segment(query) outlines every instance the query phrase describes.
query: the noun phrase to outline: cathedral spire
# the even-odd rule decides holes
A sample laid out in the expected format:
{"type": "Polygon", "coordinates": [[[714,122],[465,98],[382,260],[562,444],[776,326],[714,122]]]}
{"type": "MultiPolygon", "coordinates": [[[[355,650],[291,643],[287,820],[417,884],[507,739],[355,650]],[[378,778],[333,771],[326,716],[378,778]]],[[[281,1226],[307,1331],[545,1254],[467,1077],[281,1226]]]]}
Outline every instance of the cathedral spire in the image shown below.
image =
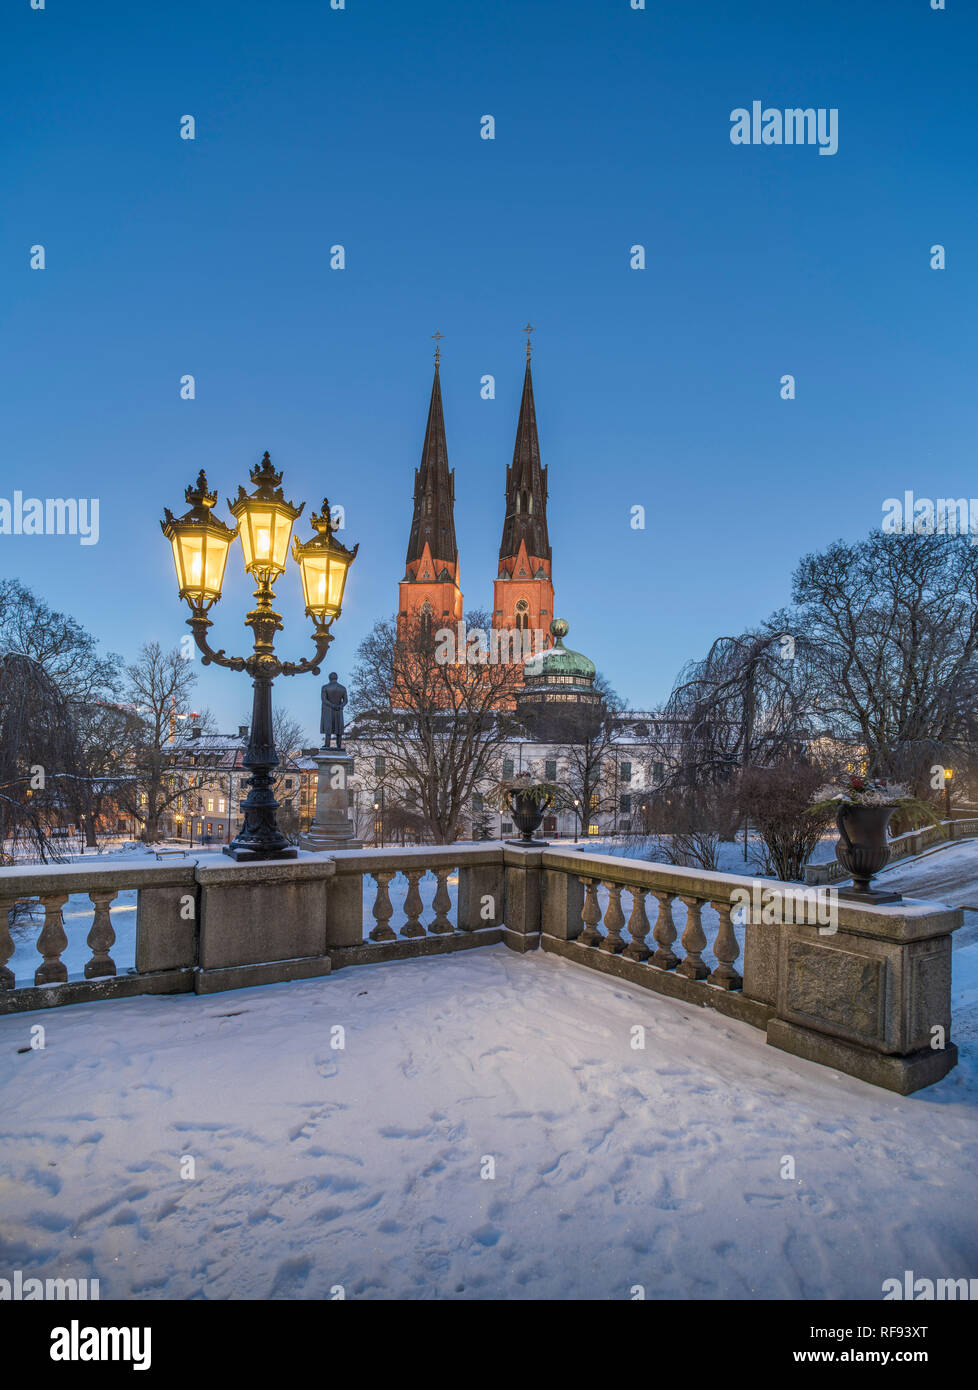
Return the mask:
{"type": "Polygon", "coordinates": [[[538,634],[535,640],[542,646],[551,643],[549,634],[554,608],[551,556],[546,513],[547,495],[547,470],[541,467],[532,380],[530,335],[534,330],[529,322],[523,331],[527,334],[525,371],[512,465],[506,470],[506,505],[497,576],[493,593],[493,626],[538,634]]]}
{"type": "Polygon", "coordinates": [[[454,470],[449,470],[439,371],[439,348],[436,343],[434,376],[420,467],[415,472],[413,517],[407,553],[407,565],[420,560],[427,544],[431,557],[439,566],[457,564],[457,548],[454,521],[454,470]]]}
{"type": "MultiPolygon", "coordinates": [[[[550,562],[551,556],[546,515],[547,487],[547,469],[541,468],[530,360],[530,341],[528,335],[525,374],[512,464],[506,475],[506,511],[499,555],[501,560],[517,556],[523,541],[529,555],[550,562]]],[[[525,330],[528,334],[534,330],[529,324],[525,330]]]]}

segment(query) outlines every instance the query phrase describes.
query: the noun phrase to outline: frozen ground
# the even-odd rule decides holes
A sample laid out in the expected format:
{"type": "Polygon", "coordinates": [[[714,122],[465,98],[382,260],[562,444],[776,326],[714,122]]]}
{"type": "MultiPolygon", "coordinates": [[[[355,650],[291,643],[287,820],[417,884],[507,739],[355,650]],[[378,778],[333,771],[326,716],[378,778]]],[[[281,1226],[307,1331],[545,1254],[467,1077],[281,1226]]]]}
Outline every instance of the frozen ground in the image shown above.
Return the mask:
{"type": "MultiPolygon", "coordinates": [[[[768,1048],[757,1030],[609,979],[542,953],[520,956],[497,946],[441,958],[344,969],[330,978],[205,996],[144,997],[1,1018],[0,1275],[100,1278],[103,1297],[324,1298],[339,1284],[350,1298],[627,1298],[638,1283],[650,1298],[880,1298],[882,1281],[909,1268],[929,1277],[978,1276],[978,1061],[973,1037],[948,1079],[905,1099],[768,1048]],[[45,1050],[25,1050],[37,1022],[46,1029],[45,1050]],[[646,1028],[644,1051],[630,1046],[635,1025],[646,1028]],[[345,1049],[330,1047],[335,1027],[345,1029],[345,1049]],[[194,1179],[180,1178],[186,1157],[194,1159],[194,1179]],[[780,1176],[790,1154],[795,1177],[780,1176]]],[[[978,979],[978,944],[958,951],[978,979]]]]}
{"type": "MultiPolygon", "coordinates": [[[[910,1269],[930,1277],[978,1277],[978,911],[954,939],[954,1031],[962,1064],[938,1085],[905,1099],[775,1051],[751,1028],[608,979],[542,953],[519,957],[498,946],[439,959],[344,969],[327,979],[205,996],[144,997],[0,1018],[0,1276],[98,1277],[105,1297],[322,1297],[341,1284],[349,1297],[627,1298],[636,1283],[652,1298],[879,1298],[882,1281],[910,1269]],[[44,1050],[28,1050],[31,1026],[46,1030],[44,1050]],[[632,1028],[646,1028],[644,1051],[631,1047],[632,1028]],[[345,1029],[345,1049],[330,1046],[335,1026],[345,1029]],[[194,1179],[179,1175],[184,1158],[194,1159],[194,1179]],[[794,1159],[794,1178],[780,1176],[787,1155],[794,1159]]],[[[895,867],[887,877],[908,894],[978,903],[978,846],[971,843],[895,867]]],[[[75,944],[88,928],[82,918],[69,934],[75,944]]],[[[135,912],[120,912],[121,938],[135,912]]]]}

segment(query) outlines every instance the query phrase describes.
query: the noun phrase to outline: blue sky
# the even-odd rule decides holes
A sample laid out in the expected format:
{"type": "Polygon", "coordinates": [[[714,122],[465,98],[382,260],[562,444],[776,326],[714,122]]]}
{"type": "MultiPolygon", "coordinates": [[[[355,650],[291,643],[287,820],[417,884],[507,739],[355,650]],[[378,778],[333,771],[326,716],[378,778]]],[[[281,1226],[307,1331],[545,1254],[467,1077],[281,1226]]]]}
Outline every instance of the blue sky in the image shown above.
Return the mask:
{"type": "MultiPolygon", "coordinates": [[[[0,574],[16,575],[129,658],[146,639],[174,646],[186,629],[158,519],[202,466],[226,498],[268,448],[293,499],[345,505],[347,543],[361,542],[329,664],[348,675],[360,636],[396,603],[430,388],[432,332],[442,331],[442,377],[465,605],[488,607],[503,518],[503,486],[516,426],[527,318],[535,325],[534,377],[543,459],[549,468],[556,611],[571,623],[569,644],[588,653],[635,707],[663,700],[681,663],[786,602],[798,556],[879,525],[884,497],[975,493],[975,23],[963,0],[850,3],[646,3],[388,3],[165,3],[18,4],[5,6],[2,186],[3,495],[100,497],[100,540],[0,536],[0,574]],[[731,145],[729,112],[756,99],[771,107],[838,107],[839,150],[731,145]],[[28,269],[29,246],[45,245],[46,270],[28,269]],[[947,246],[947,270],[930,269],[931,244],[947,246]],[[632,244],[646,246],[647,269],[628,268],[632,244]],[[329,269],[331,244],[346,247],[347,269],[329,269]],[[797,377],[797,399],[780,399],[781,374],[797,377]],[[197,399],[180,400],[182,374],[196,376],[197,399]],[[183,114],[196,117],[196,141],[178,138],[183,114]],[[482,115],[495,116],[496,139],[479,139],[482,115]],[[480,399],[483,374],[496,377],[496,400],[480,399]],[[646,507],[646,529],[630,528],[633,505],[646,507]]],[[[214,644],[244,651],[250,588],[235,553],[215,616],[214,644]]],[[[251,706],[245,677],[203,667],[197,696],[230,728],[251,706]]],[[[294,570],[278,583],[285,659],[306,654],[307,631],[294,570]]],[[[277,682],[276,698],[314,729],[319,681],[277,682]]]]}

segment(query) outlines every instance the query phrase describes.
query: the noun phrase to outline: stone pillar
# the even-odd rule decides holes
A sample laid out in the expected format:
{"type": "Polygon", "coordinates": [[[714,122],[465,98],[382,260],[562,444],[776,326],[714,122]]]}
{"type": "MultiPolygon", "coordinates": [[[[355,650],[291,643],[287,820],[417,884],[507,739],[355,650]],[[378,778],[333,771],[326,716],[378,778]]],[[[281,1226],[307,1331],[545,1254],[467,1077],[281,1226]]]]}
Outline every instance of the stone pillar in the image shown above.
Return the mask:
{"type": "Polygon", "coordinates": [[[323,851],[362,848],[363,841],[355,837],[355,827],[350,816],[348,788],[354,767],[353,755],[340,750],[322,749],[313,755],[318,767],[315,818],[308,831],[300,837],[300,848],[312,851],[323,851]]]}
{"type": "Polygon", "coordinates": [[[336,867],[332,859],[301,859],[244,863],[198,864],[195,875],[200,886],[199,961],[193,984],[197,994],[328,974],[332,966],[327,949],[327,903],[336,867]]]}
{"type": "Polygon", "coordinates": [[[839,901],[837,930],[787,922],[778,927],[777,1012],[767,1025],[767,1041],[776,1047],[905,1095],[939,1080],[956,1064],[957,1050],[950,1038],[951,933],[962,923],[962,911],[931,902],[909,901],[893,905],[859,908],[839,901]]]}
{"type": "Polygon", "coordinates": [[[544,934],[563,941],[576,940],[583,930],[584,887],[579,877],[571,871],[547,868],[542,873],[542,913],[544,934]]]}
{"type": "Polygon", "coordinates": [[[459,868],[457,923],[458,929],[464,931],[474,931],[484,928],[501,926],[504,921],[504,871],[501,855],[499,862],[464,865],[459,868]]]}
{"type": "Polygon", "coordinates": [[[507,844],[505,851],[505,913],[504,944],[514,951],[525,952],[539,948],[542,921],[541,906],[542,850],[527,850],[507,844]]]}

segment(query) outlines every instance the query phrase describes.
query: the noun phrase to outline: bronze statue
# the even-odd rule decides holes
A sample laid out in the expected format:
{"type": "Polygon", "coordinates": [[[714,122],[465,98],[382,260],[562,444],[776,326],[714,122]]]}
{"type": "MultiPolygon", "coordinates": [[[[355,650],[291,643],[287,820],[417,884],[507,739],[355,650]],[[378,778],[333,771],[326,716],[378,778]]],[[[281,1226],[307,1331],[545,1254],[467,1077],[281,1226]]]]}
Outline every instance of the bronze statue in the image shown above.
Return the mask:
{"type": "Polygon", "coordinates": [[[337,673],[329,673],[328,683],[321,688],[321,731],[324,741],[322,747],[328,749],[331,745],[331,739],[335,734],[337,750],[342,751],[342,740],[344,728],[343,708],[347,703],[348,697],[346,688],[338,682],[337,673]]]}

